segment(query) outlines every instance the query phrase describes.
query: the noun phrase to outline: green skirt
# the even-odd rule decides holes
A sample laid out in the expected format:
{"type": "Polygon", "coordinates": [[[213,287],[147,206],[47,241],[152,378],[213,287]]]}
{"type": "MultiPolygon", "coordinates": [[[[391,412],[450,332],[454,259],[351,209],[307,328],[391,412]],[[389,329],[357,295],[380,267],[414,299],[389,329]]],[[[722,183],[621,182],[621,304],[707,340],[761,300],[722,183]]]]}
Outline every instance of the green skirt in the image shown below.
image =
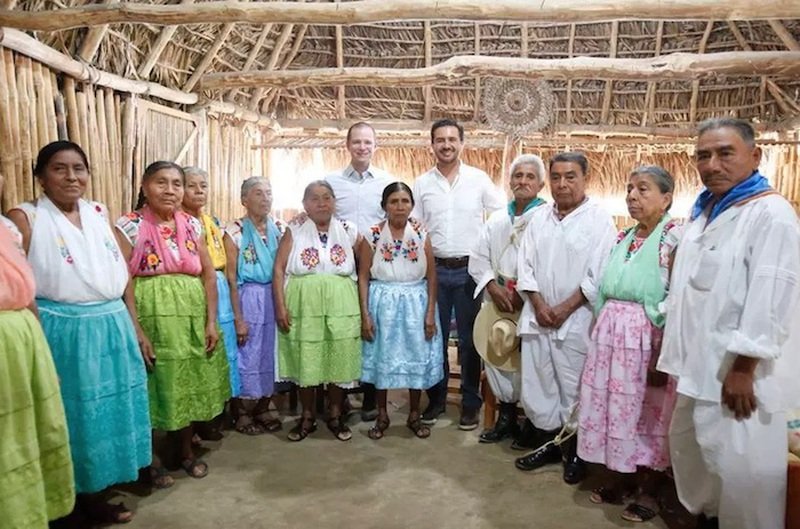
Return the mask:
{"type": "Polygon", "coordinates": [[[199,277],[177,274],[170,274],[148,277],[136,277],[134,285],[139,324],[153,346],[156,358],[155,366],[148,374],[148,386],[151,422],[154,429],[172,431],[184,428],[194,421],[208,421],[221,413],[230,394],[228,363],[221,332],[216,348],[210,358],[205,350],[206,300],[204,288],[199,277]]]}
{"type": "Polygon", "coordinates": [[[286,304],[292,321],[288,333],[279,332],[279,379],[293,381],[301,387],[313,386],[323,383],[350,383],[360,378],[361,370],[361,339],[360,312],[356,284],[351,278],[329,274],[314,274],[303,276],[291,276],[286,287],[286,304]]]}
{"type": "Polygon", "coordinates": [[[11,529],[46,528],[48,521],[65,516],[72,511],[75,495],[73,473],[65,415],[54,365],[48,345],[38,322],[29,310],[0,312],[0,526],[11,529]]]}

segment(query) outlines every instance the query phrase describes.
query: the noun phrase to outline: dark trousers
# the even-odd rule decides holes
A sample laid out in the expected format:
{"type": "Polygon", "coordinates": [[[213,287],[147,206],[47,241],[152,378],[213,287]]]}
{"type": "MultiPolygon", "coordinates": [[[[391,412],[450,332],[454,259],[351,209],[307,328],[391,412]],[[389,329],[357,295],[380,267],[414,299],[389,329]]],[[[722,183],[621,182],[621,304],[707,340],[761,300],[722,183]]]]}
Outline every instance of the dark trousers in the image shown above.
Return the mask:
{"type": "Polygon", "coordinates": [[[426,391],[430,402],[442,406],[446,405],[449,364],[447,349],[452,310],[455,308],[455,312],[458,337],[458,351],[461,368],[462,409],[472,411],[480,409],[482,402],[479,390],[481,360],[474,346],[472,336],[474,322],[481,305],[481,298],[474,299],[475,283],[470,276],[466,266],[451,270],[437,264],[436,269],[438,285],[437,298],[440,322],[443,338],[444,379],[426,391]]]}

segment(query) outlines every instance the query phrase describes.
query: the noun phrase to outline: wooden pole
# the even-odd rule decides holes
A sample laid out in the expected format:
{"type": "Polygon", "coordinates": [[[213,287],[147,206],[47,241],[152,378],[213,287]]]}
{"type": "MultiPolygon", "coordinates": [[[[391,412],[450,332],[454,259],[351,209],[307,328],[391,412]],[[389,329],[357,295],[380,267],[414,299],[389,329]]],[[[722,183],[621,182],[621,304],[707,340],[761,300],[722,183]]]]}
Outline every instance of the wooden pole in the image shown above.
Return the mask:
{"type": "MultiPolygon", "coordinates": [[[[163,28],[156,41],[152,44],[149,52],[145,60],[141,65],[138,72],[140,77],[145,79],[149,78],[151,72],[156,63],[177,29],[177,26],[168,26],[163,28]]],[[[180,4],[191,4],[195,0],[182,0],[180,4]]]]}
{"type": "MultiPolygon", "coordinates": [[[[85,62],[91,63],[108,30],[109,25],[101,25],[90,28],[86,33],[81,43],[81,46],[78,52],[78,56],[85,62]]],[[[104,3],[108,4],[120,2],[119,0],[105,0],[104,3]]]]}
{"type": "Polygon", "coordinates": [[[795,0],[772,0],[768,2],[754,2],[747,0],[623,0],[550,0],[546,2],[532,2],[528,0],[451,0],[444,2],[432,2],[428,0],[405,0],[401,2],[388,2],[384,0],[363,0],[337,4],[332,3],[260,2],[251,4],[233,1],[214,1],[191,5],[163,5],[128,2],[110,5],[87,5],[64,9],[29,11],[0,10],[0,26],[35,31],[58,31],[77,27],[125,23],[146,23],[159,25],[241,23],[255,24],[276,23],[304,23],[318,25],[353,24],[408,20],[445,20],[540,22],[599,22],[615,20],[705,20],[711,18],[722,20],[756,20],[800,18],[800,4],[795,0]]]}
{"type": "Polygon", "coordinates": [[[20,120],[20,108],[17,86],[17,74],[16,63],[19,58],[14,55],[11,50],[3,50],[6,73],[6,77],[8,85],[8,98],[9,104],[8,117],[10,121],[12,152],[17,153],[13,158],[14,164],[14,172],[9,176],[15,179],[17,192],[16,200],[19,201],[23,200],[24,185],[23,162],[22,154],[20,150],[22,133],[20,129],[21,125],[20,120]]]}
{"type": "Polygon", "coordinates": [[[22,200],[30,200],[33,196],[33,170],[34,156],[32,143],[36,137],[35,126],[35,112],[32,111],[30,95],[28,88],[28,77],[31,67],[31,62],[28,57],[19,57],[16,66],[18,72],[17,79],[17,94],[19,107],[20,129],[19,141],[18,145],[21,156],[22,168],[22,179],[18,188],[22,192],[22,200]]]}
{"type": "Polygon", "coordinates": [[[218,34],[214,42],[206,52],[201,60],[194,70],[191,76],[182,89],[186,92],[191,91],[195,86],[201,77],[211,65],[217,54],[232,31],[235,24],[229,23],[224,25],[218,34]]]}
{"type": "Polygon", "coordinates": [[[198,96],[165,87],[155,83],[142,81],[130,80],[114,74],[94,69],[59,52],[24,33],[15,29],[3,28],[0,43],[5,48],[16,51],[53,69],[71,76],[79,81],[83,81],[107,87],[124,92],[152,96],[171,102],[181,104],[193,104],[197,102],[198,96]]]}
{"type": "Polygon", "coordinates": [[[0,170],[4,177],[4,189],[2,193],[2,210],[6,211],[16,205],[19,200],[19,195],[17,185],[16,169],[14,159],[18,147],[13,142],[13,135],[11,129],[11,116],[9,100],[9,82],[6,65],[6,53],[0,53],[0,170]]]}
{"type": "Polygon", "coordinates": [[[577,57],[569,59],[525,59],[504,57],[456,56],[431,67],[405,69],[361,67],[304,69],[285,71],[268,70],[245,72],[213,73],[204,75],[198,88],[202,90],[257,87],[260,91],[266,86],[276,88],[293,89],[312,86],[353,85],[406,87],[421,86],[473,77],[477,75],[516,78],[577,79],[596,78],[630,80],[669,80],[713,78],[723,75],[770,75],[788,77],[800,75],[800,52],[785,51],[775,52],[728,52],[702,55],[678,53],[645,59],[577,57]]]}
{"type": "Polygon", "coordinates": [[[136,104],[136,99],[132,97],[125,99],[122,104],[123,108],[122,115],[122,132],[121,136],[122,144],[122,155],[120,179],[123,183],[121,201],[121,207],[120,214],[124,214],[132,209],[134,205],[134,146],[136,139],[136,122],[135,118],[136,104]]]}
{"type": "MultiPolygon", "coordinates": [[[[690,98],[690,111],[689,120],[692,125],[696,122],[700,81],[698,80],[692,80],[692,90],[690,98]]],[[[698,54],[704,54],[706,49],[707,43],[714,26],[714,21],[710,20],[707,24],[700,42],[698,50],[698,54]]]]}

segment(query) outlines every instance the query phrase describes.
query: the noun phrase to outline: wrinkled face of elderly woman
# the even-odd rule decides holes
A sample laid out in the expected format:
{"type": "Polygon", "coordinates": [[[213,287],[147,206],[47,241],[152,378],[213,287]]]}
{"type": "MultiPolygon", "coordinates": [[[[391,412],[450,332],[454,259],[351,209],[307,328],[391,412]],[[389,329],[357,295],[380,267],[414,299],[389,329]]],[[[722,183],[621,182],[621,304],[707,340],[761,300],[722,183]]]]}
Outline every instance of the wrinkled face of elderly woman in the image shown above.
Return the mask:
{"type": "Polygon", "coordinates": [[[267,182],[258,182],[248,190],[242,201],[242,205],[246,208],[247,214],[260,217],[268,215],[272,208],[273,197],[271,185],[267,182]]]}
{"type": "Polygon", "coordinates": [[[522,163],[516,167],[510,176],[510,188],[516,201],[530,201],[535,199],[542,187],[543,181],[537,173],[538,169],[535,163],[522,163]]]}
{"type": "Polygon", "coordinates": [[[407,221],[410,215],[414,205],[413,201],[409,193],[403,190],[399,190],[390,194],[386,199],[384,207],[389,222],[395,225],[404,225],[407,221]]]}
{"type": "Polygon", "coordinates": [[[184,186],[182,174],[178,170],[171,168],[165,168],[157,171],[142,184],[143,191],[147,199],[147,204],[154,210],[160,213],[168,213],[173,212],[181,205],[184,194],[184,186]]]}
{"type": "Polygon", "coordinates": [[[41,173],[37,175],[39,182],[47,196],[56,204],[74,204],[84,195],[90,174],[84,159],[81,154],[73,150],[61,150],[52,156],[41,173]]]}
{"type": "Polygon", "coordinates": [[[303,201],[303,205],[306,212],[311,220],[318,224],[325,224],[329,222],[335,210],[335,199],[329,188],[322,185],[315,185],[309,189],[303,201]]]}
{"type": "Polygon", "coordinates": [[[629,213],[632,218],[638,221],[651,221],[656,222],[661,219],[672,201],[672,193],[668,192],[662,192],[653,175],[649,173],[634,173],[629,178],[627,186],[627,192],[626,201],[629,213]]]}
{"type": "Polygon", "coordinates": [[[186,174],[185,178],[184,193],[182,201],[183,206],[192,211],[198,211],[204,207],[207,203],[208,197],[208,182],[206,177],[201,174],[191,172],[186,174]]]}

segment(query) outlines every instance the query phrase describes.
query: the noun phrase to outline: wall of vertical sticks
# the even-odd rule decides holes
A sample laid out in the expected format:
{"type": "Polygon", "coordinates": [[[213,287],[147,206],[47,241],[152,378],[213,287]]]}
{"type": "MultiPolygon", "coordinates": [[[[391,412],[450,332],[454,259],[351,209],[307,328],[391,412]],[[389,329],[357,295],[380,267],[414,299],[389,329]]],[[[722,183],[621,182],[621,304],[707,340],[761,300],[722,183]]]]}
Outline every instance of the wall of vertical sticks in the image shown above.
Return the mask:
{"type": "Polygon", "coordinates": [[[89,158],[91,175],[86,197],[107,204],[112,219],[132,209],[136,200],[143,170],[150,163],[157,160],[169,160],[184,165],[196,165],[209,171],[211,193],[209,210],[222,219],[229,219],[242,213],[238,198],[238,188],[243,179],[254,174],[264,174],[265,153],[251,148],[263,142],[260,129],[251,124],[239,123],[230,118],[207,115],[205,110],[190,114],[137,97],[84,83],[78,83],[67,75],[59,74],[21,54],[0,47],[0,172],[6,177],[0,210],[5,211],[21,202],[35,198],[38,191],[32,171],[40,147],[59,139],[68,139],[81,145],[89,158]]]}

